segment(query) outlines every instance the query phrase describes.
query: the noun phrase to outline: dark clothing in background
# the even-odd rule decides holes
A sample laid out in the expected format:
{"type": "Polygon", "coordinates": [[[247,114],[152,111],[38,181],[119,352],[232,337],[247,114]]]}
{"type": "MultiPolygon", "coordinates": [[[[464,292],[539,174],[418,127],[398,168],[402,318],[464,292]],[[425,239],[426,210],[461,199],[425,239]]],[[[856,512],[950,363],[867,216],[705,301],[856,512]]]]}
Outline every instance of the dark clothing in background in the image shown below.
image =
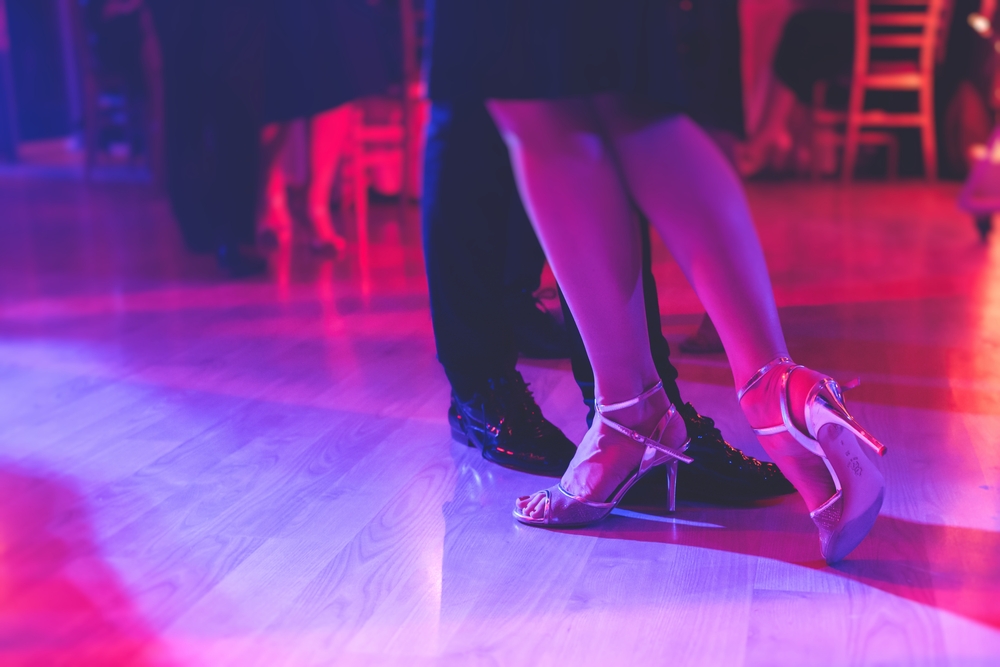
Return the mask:
{"type": "Polygon", "coordinates": [[[20,141],[27,141],[66,136],[78,129],[75,124],[79,119],[74,117],[74,101],[70,96],[61,23],[62,19],[59,4],[56,0],[5,0],[9,45],[10,71],[14,97],[13,109],[16,115],[16,125],[20,141]]]}
{"type": "Polygon", "coordinates": [[[391,82],[398,81],[401,57],[396,46],[400,41],[395,10],[371,4],[366,0],[271,0],[267,25],[268,52],[265,81],[266,93],[264,115],[267,122],[286,121],[315,115],[361,97],[385,93],[391,82]]]}
{"type": "Polygon", "coordinates": [[[209,251],[223,245],[253,242],[260,172],[259,134],[263,119],[267,0],[149,0],[163,54],[167,187],[172,207],[188,246],[195,251],[209,251]]]}
{"type": "Polygon", "coordinates": [[[145,72],[143,68],[143,35],[141,10],[106,18],[103,11],[108,0],[92,0],[86,5],[85,12],[86,26],[98,67],[102,74],[118,76],[122,79],[129,93],[136,96],[142,96],[146,91],[145,72]]]}
{"type": "Polygon", "coordinates": [[[819,81],[848,81],[851,75],[854,51],[854,23],[853,14],[848,12],[820,10],[806,10],[793,15],[786,24],[774,60],[773,67],[776,77],[793,92],[803,104],[812,104],[814,85],[819,81]]]}
{"type": "Polygon", "coordinates": [[[614,92],[642,99],[667,110],[684,111],[700,123],[743,135],[743,123],[737,0],[719,0],[692,3],[678,0],[433,0],[431,10],[428,80],[432,100],[485,99],[544,99],[614,92]]]}
{"type": "MultiPolygon", "coordinates": [[[[967,18],[970,13],[979,11],[981,0],[955,0],[951,23],[948,27],[945,57],[935,80],[935,92],[941,100],[949,100],[962,80],[970,82],[982,96],[985,103],[989,104],[992,99],[994,81],[993,77],[997,56],[990,39],[983,38],[970,26],[967,18]]],[[[997,16],[992,17],[995,30],[1000,19],[1000,11],[997,16]]]]}

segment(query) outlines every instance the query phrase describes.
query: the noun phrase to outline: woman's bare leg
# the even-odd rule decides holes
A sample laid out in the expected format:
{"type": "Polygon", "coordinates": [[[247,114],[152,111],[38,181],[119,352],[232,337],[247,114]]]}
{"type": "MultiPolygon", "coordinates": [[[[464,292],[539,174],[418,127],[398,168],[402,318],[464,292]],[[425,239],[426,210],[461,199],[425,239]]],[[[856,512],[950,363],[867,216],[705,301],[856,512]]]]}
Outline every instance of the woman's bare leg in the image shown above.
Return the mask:
{"type": "MultiPolygon", "coordinates": [[[[640,227],[592,108],[583,100],[550,101],[491,101],[488,105],[508,145],[521,194],[558,280],[575,316],[595,372],[597,401],[605,405],[633,398],[660,381],[650,354],[642,291],[640,227]]],[[[645,449],[595,420],[562,482],[567,491],[602,502],[637,465],[645,449]]],[[[639,431],[652,430],[670,404],[663,392],[638,405],[615,413],[615,418],[639,431]]],[[[541,510],[541,495],[520,499],[519,504],[530,516],[541,510]]],[[[670,422],[679,446],[685,437],[682,419],[670,422]]]]}
{"type": "MultiPolygon", "coordinates": [[[[615,96],[600,96],[593,101],[633,198],[662,236],[706,308],[727,351],[737,388],[743,385],[758,369],[775,358],[788,355],[764,258],[742,187],[728,162],[705,133],[688,117],[657,115],[615,96]]],[[[834,486],[822,460],[806,451],[790,437],[768,437],[763,445],[802,494],[811,510],[824,502],[834,493],[834,486]]],[[[773,374],[747,395],[743,406],[752,425],[760,427],[782,423],[775,391],[778,374],[773,374]]],[[[798,372],[792,376],[792,395],[802,397],[822,375],[814,372],[798,372]]],[[[802,401],[793,400],[799,411],[793,418],[803,425],[802,401]]]]}
{"type": "Polygon", "coordinates": [[[288,125],[284,123],[273,123],[264,127],[261,133],[262,168],[264,173],[264,185],[258,220],[258,236],[265,245],[278,245],[286,243],[291,239],[292,220],[287,204],[286,185],[283,168],[280,158],[288,135],[288,125]]]}
{"type": "Polygon", "coordinates": [[[775,80],[772,85],[764,116],[760,126],[746,142],[738,146],[735,152],[735,162],[740,173],[745,176],[755,175],[774,161],[783,162],[792,149],[793,141],[788,129],[797,103],[794,93],[780,82],[775,80]]]}
{"type": "Polygon", "coordinates": [[[347,242],[334,230],[330,208],[330,197],[334,181],[350,128],[351,114],[351,104],[345,104],[316,115],[310,121],[309,153],[310,159],[310,175],[307,196],[308,215],[318,242],[332,245],[335,250],[342,251],[347,242]]]}

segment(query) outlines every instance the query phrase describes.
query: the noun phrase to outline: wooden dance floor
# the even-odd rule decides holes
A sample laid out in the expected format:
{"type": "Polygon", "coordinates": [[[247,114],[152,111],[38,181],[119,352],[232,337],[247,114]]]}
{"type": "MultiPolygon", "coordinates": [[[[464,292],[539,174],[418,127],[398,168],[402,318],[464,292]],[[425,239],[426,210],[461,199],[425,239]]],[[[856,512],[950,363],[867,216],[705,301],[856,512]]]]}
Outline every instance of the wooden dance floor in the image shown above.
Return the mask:
{"type": "MultiPolygon", "coordinates": [[[[848,396],[856,416],[886,443],[887,503],[868,540],[836,568],[821,562],[815,531],[798,495],[746,509],[682,504],[675,515],[627,509],[591,529],[558,532],[520,526],[510,517],[513,498],[550,482],[490,465],[476,451],[451,441],[446,419],[448,387],[434,354],[417,221],[400,224],[386,208],[374,225],[371,271],[362,277],[355,261],[322,263],[300,246],[278,261],[270,279],[221,281],[211,258],[187,256],[164,203],[143,184],[94,184],[7,174],[0,187],[0,665],[558,665],[1000,665],[1000,238],[985,246],[955,204],[957,185],[764,184],[750,188],[793,355],[845,382],[859,374],[864,384],[848,396]]],[[[763,456],[738,409],[725,358],[676,355],[684,395],[737,445],[763,456]]],[[[546,414],[574,439],[583,435],[585,411],[566,362],[521,362],[546,414]]],[[[694,330],[701,316],[698,302],[661,246],[656,252],[664,329],[675,343],[694,330]]]]}

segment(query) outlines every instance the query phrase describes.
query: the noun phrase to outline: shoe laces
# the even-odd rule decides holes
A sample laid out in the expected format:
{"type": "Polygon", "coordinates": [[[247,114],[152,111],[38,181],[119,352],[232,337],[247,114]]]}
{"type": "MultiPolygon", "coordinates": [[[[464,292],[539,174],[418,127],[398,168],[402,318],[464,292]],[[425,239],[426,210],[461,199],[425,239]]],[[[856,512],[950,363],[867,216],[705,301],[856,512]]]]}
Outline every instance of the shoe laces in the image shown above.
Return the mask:
{"type": "Polygon", "coordinates": [[[488,380],[490,391],[486,400],[493,402],[499,415],[503,415],[501,421],[512,421],[539,437],[544,436],[548,423],[529,388],[530,384],[526,383],[519,372],[515,371],[511,374],[488,380]]]}
{"type": "Polygon", "coordinates": [[[749,457],[743,452],[731,446],[725,439],[712,418],[700,414],[689,402],[684,407],[682,415],[691,429],[693,439],[709,437],[721,443],[727,460],[736,462],[742,465],[761,467],[761,462],[749,457]]]}

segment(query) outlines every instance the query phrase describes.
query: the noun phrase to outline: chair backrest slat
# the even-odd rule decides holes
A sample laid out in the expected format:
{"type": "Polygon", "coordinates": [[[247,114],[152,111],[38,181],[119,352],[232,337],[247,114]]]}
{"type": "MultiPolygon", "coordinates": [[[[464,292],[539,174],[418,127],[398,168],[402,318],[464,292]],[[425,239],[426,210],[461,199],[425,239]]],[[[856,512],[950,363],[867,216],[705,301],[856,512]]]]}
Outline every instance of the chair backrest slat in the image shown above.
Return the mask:
{"type": "Polygon", "coordinates": [[[869,72],[872,60],[878,60],[878,54],[873,56],[872,49],[905,49],[914,51],[914,60],[921,72],[932,72],[942,42],[940,26],[946,0],[855,0],[855,22],[856,30],[855,59],[855,76],[863,76],[869,72]]]}

